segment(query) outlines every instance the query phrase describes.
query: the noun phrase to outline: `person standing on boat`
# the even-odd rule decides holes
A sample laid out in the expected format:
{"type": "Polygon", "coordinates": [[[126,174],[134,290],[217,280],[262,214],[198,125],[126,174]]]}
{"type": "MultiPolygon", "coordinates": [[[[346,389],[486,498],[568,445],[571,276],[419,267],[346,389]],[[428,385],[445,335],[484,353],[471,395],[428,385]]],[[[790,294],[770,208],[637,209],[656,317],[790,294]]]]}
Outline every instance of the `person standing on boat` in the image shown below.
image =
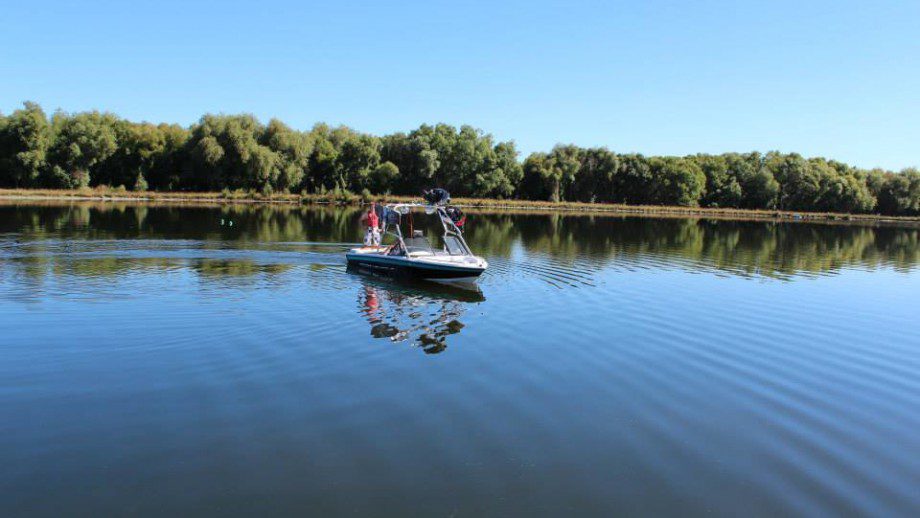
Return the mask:
{"type": "Polygon", "coordinates": [[[372,202],[370,207],[365,215],[362,219],[366,224],[367,228],[364,242],[366,246],[380,246],[379,218],[376,212],[376,203],[372,202]]]}

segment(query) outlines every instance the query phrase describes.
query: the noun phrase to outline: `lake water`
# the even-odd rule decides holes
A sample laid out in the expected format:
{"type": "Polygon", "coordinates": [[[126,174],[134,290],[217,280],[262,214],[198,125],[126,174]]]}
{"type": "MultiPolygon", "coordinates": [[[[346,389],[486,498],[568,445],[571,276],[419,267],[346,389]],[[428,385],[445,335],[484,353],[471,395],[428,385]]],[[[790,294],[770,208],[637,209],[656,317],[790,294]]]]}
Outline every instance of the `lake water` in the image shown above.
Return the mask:
{"type": "Polygon", "coordinates": [[[611,514],[682,515],[918,515],[920,503],[920,229],[911,228],[549,214],[473,213],[468,220],[467,241],[492,264],[475,291],[402,284],[346,272],[343,251],[361,236],[355,209],[248,206],[204,207],[3,202],[0,216],[0,515],[338,515],[438,516],[611,514]]]}

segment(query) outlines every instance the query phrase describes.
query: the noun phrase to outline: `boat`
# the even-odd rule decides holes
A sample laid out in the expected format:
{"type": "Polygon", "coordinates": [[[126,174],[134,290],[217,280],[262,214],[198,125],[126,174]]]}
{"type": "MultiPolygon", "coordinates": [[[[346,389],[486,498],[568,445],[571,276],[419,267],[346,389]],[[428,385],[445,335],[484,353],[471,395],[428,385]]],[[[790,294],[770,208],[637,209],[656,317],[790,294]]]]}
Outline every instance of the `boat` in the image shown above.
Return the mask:
{"type": "Polygon", "coordinates": [[[346,254],[349,268],[377,274],[406,279],[455,283],[473,283],[488,267],[487,260],[472,253],[463,237],[462,227],[465,219],[458,207],[442,203],[396,203],[382,207],[383,241],[391,241],[389,245],[365,246],[350,249],[346,254]],[[423,212],[429,216],[436,215],[443,230],[440,248],[434,248],[423,231],[414,228],[414,214],[418,212],[423,212]],[[401,225],[408,225],[408,236],[404,236],[401,225]]]}

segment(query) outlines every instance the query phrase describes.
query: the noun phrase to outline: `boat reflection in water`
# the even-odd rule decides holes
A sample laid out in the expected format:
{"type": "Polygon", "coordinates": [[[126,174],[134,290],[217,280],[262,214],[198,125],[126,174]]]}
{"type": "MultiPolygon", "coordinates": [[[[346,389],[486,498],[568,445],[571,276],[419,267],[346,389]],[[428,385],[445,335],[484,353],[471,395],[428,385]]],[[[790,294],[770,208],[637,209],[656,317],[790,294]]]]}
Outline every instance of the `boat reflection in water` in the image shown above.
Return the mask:
{"type": "Polygon", "coordinates": [[[361,275],[363,283],[358,298],[360,310],[370,325],[370,334],[376,338],[386,338],[393,342],[407,342],[422,349],[427,354],[436,354],[446,350],[448,336],[458,333],[465,327],[460,318],[470,307],[485,300],[481,291],[476,285],[444,285],[436,283],[419,281],[411,282],[393,280],[361,275]]]}

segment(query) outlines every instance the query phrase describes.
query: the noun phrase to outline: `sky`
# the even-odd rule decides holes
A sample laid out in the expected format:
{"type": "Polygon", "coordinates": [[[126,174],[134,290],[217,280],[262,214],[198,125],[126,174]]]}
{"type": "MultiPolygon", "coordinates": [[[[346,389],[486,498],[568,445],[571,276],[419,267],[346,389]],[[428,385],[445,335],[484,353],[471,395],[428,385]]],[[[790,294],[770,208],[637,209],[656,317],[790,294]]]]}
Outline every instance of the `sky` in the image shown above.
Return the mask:
{"type": "Polygon", "coordinates": [[[514,140],[522,154],[549,150],[557,143],[607,147],[614,151],[661,155],[777,150],[831,158],[862,167],[901,168],[920,165],[920,1],[761,1],[506,2],[420,1],[384,2],[322,1],[200,2],[156,1],[6,2],[0,11],[0,112],[8,114],[30,99],[49,111],[107,110],[129,119],[190,125],[206,113],[252,113],[265,122],[274,116],[301,130],[321,121],[375,134],[412,130],[423,123],[471,124],[500,140],[514,140]]]}

